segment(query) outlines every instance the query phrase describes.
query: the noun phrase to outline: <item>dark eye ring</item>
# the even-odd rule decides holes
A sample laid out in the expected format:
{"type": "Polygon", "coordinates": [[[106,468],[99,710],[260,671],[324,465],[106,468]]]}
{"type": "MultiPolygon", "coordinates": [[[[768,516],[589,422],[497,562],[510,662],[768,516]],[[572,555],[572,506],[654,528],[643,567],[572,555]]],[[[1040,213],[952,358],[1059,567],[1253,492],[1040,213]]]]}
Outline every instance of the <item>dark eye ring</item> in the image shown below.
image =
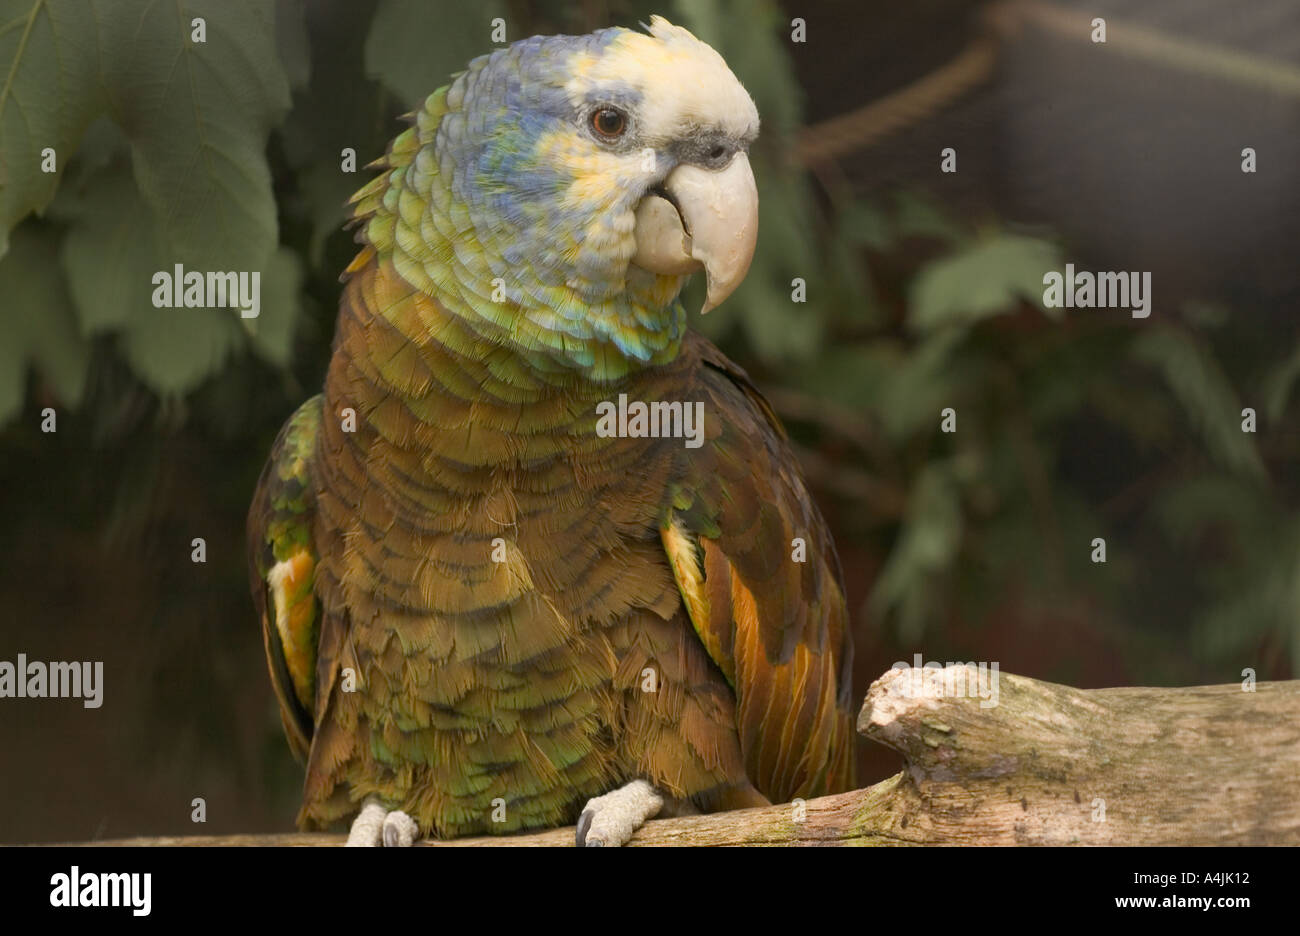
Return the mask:
{"type": "Polygon", "coordinates": [[[604,106],[594,110],[590,117],[590,126],[597,136],[603,140],[612,141],[622,136],[627,128],[627,115],[616,107],[604,106]]]}

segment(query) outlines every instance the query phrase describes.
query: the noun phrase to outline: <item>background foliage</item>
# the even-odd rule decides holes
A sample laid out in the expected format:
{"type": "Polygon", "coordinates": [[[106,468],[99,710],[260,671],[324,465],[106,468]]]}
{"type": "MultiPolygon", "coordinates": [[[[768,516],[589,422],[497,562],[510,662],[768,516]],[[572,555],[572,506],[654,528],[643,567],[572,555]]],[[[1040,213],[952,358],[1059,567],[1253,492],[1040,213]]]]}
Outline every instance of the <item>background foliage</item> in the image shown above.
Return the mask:
{"type": "MultiPolygon", "coordinates": [[[[510,38],[638,22],[657,10],[639,3],[196,0],[0,0],[0,537],[0,658],[105,659],[106,707],[91,714],[73,703],[31,704],[0,721],[0,746],[38,769],[0,778],[0,839],[23,840],[189,831],[190,797],[209,799],[211,831],[288,827],[300,781],[280,738],[245,580],[242,525],[255,479],[281,421],[322,382],[343,268],[356,249],[344,225],[344,202],[369,176],[339,172],[342,149],[352,147],[361,165],[382,153],[402,114],[490,45],[490,20],[504,17],[510,38]],[[227,309],[153,309],[150,276],[177,263],[193,269],[263,271],[262,316],[249,324],[227,309]],[[57,150],[58,174],[38,171],[44,146],[57,150]],[[207,564],[189,561],[194,536],[207,538],[207,564]],[[189,41],[193,16],[206,18],[207,43],[189,41]],[[58,433],[39,431],[45,406],[58,411],[58,433]],[[20,816],[15,803],[51,802],[20,816]]],[[[1115,209],[1087,202],[1075,213],[998,195],[984,202],[938,178],[931,128],[957,142],[972,134],[960,111],[918,117],[918,136],[841,154],[835,166],[802,166],[798,148],[831,118],[884,93],[861,51],[901,86],[960,47],[978,3],[941,2],[872,17],[831,4],[680,0],[657,7],[719,49],[753,94],[764,122],[754,161],[763,213],[758,252],[748,280],[722,308],[695,323],[747,366],[789,423],[806,470],[835,531],[856,619],[858,694],[896,659],[997,660],[1004,669],[1078,685],[1234,682],[1248,666],[1267,679],[1293,676],[1300,661],[1300,408],[1294,225],[1279,229],[1289,263],[1243,274],[1240,257],[1113,253],[1128,227],[1093,228],[1077,219],[1115,209]],[[1081,269],[1159,269],[1153,316],[1139,324],[1120,311],[1044,311],[1041,276],[1069,260],[1081,269]],[[928,182],[890,176],[880,158],[915,167],[928,182]],[[808,19],[808,47],[788,42],[793,15],[808,19]],[[1259,432],[1242,432],[1242,407],[1258,410],[1259,432]],[[939,431],[945,406],[959,414],[956,434],[939,431]],[[1107,539],[1108,562],[1090,561],[1093,538],[1107,539]],[[791,302],[793,279],[805,281],[807,302],[791,302]]],[[[1254,89],[1236,109],[1295,127],[1297,95],[1254,89]]],[[[1235,136],[1215,184],[1239,185],[1235,136]]],[[[985,146],[986,165],[1015,164],[1015,155],[985,146]]],[[[1154,224],[1182,225],[1176,211],[1156,206],[1154,224]]],[[[1120,180],[1131,170],[1114,154],[1099,157],[1120,180]]],[[[1011,95],[998,106],[1021,116],[1034,109],[1011,95]]],[[[1002,86],[1014,88],[1018,58],[1009,52],[1002,86]]],[[[1284,178],[1293,224],[1300,183],[1284,178]]],[[[1267,203],[1256,214],[1274,250],[1267,203]]],[[[983,143],[957,148],[976,167],[983,143]]],[[[894,765],[867,761],[866,781],[894,765]]]]}

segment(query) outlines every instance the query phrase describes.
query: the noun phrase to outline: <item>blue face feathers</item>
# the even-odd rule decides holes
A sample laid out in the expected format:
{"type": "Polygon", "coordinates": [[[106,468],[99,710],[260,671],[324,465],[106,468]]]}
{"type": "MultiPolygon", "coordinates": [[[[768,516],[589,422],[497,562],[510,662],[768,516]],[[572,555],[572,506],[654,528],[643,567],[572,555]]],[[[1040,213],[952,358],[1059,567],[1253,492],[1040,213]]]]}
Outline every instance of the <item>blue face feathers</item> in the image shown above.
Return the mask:
{"type": "Polygon", "coordinates": [[[686,275],[657,275],[633,264],[637,204],[684,161],[724,140],[729,152],[746,147],[758,130],[752,102],[715,52],[686,32],[655,17],[649,35],[624,29],[605,29],[586,36],[531,37],[472,61],[450,86],[432,95],[418,117],[411,165],[395,167],[382,205],[393,215],[396,264],[407,279],[428,290],[490,342],[519,344],[524,352],[551,357],[596,379],[612,379],[631,369],[672,358],[680,342],[686,316],[677,298],[686,275]]]}

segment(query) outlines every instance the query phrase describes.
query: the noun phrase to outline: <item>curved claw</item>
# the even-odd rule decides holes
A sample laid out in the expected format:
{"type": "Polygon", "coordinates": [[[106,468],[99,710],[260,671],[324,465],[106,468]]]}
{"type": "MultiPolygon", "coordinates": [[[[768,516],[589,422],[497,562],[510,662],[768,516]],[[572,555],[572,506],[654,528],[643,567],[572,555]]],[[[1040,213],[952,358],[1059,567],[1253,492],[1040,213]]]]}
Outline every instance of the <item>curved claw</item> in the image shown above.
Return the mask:
{"type": "Polygon", "coordinates": [[[418,824],[407,814],[399,810],[388,811],[377,796],[371,795],[364,802],[362,808],[352,824],[346,843],[346,847],[409,847],[419,838],[418,824]]]}
{"type": "Polygon", "coordinates": [[[576,847],[595,847],[602,846],[603,842],[596,840],[588,843],[587,838],[591,823],[595,813],[590,809],[585,809],[578,820],[576,831],[576,847]]]}
{"type": "Polygon", "coordinates": [[[389,812],[385,819],[383,825],[383,843],[385,847],[410,847],[418,837],[418,828],[416,823],[407,813],[400,811],[389,812]]]}
{"type": "Polygon", "coordinates": [[[576,832],[576,844],[580,847],[618,847],[626,844],[645,822],[659,813],[665,803],[663,797],[646,780],[635,780],[622,787],[588,801],[579,819],[576,832]]]}

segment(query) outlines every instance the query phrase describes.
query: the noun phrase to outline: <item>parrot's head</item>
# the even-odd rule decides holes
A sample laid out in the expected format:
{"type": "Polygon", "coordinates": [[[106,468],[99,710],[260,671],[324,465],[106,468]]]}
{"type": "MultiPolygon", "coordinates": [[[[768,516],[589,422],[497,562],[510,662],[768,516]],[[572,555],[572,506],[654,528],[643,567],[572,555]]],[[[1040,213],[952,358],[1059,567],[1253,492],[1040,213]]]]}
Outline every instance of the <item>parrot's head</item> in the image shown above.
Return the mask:
{"type": "Polygon", "coordinates": [[[706,312],[734,291],[749,269],[757,233],[757,192],[747,153],[760,128],[755,104],[716,50],[656,15],[645,33],[616,27],[580,37],[533,37],[478,59],[446,89],[431,96],[417,119],[420,147],[401,176],[391,179],[399,197],[384,199],[397,217],[393,239],[406,255],[403,273],[431,287],[445,305],[482,326],[476,329],[497,344],[515,342],[529,351],[556,356],[596,377],[613,378],[641,364],[661,362],[677,353],[686,314],[677,298],[689,274],[702,271],[707,281],[706,312]],[[401,205],[401,189],[419,197],[420,205],[401,205]]]}

